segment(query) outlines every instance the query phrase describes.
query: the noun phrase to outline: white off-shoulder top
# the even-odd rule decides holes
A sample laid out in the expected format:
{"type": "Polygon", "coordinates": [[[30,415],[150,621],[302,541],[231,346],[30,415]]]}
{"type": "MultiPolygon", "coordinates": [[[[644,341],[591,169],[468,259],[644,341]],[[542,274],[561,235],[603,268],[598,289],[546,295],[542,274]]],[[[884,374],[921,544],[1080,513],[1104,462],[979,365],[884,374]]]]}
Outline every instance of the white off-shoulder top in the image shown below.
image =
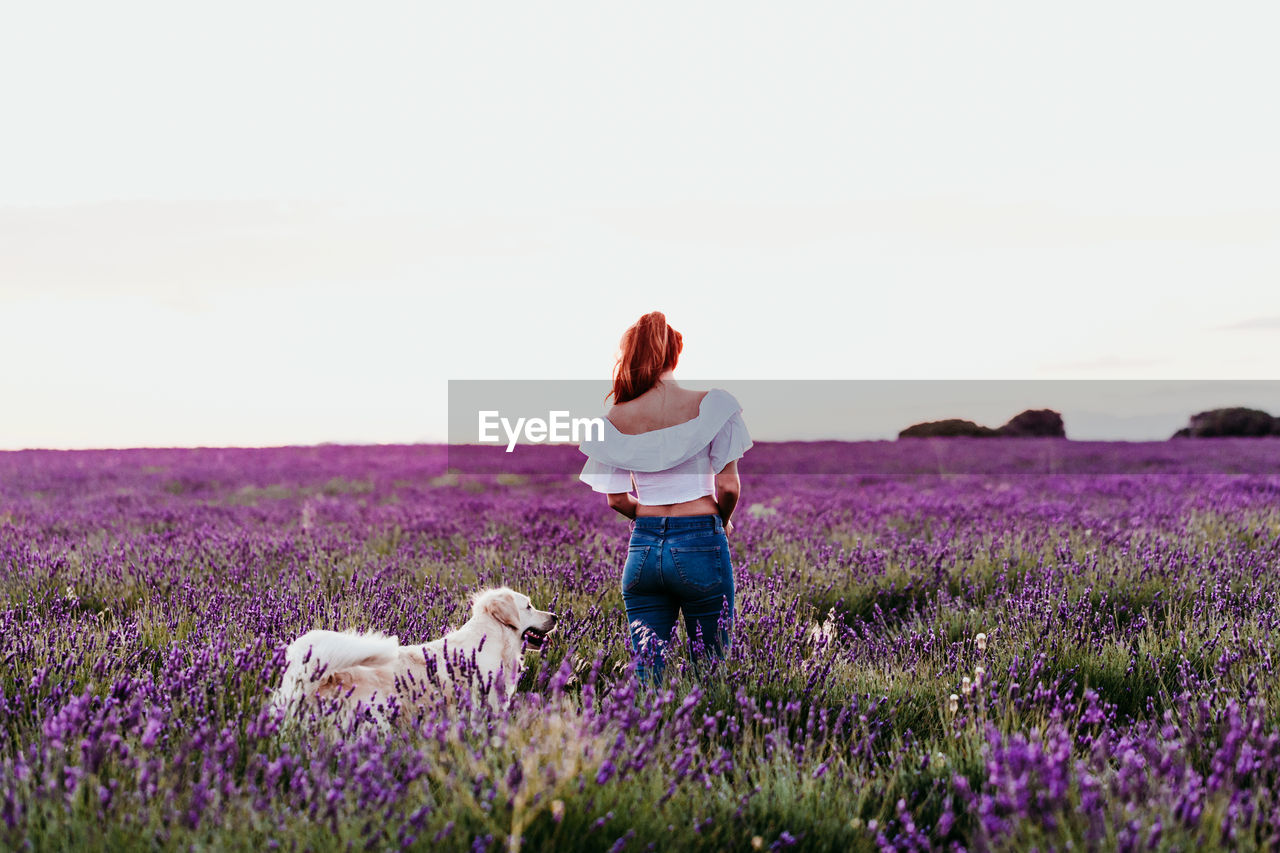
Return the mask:
{"type": "Polygon", "coordinates": [[[649,506],[678,503],[714,494],[714,476],[731,462],[740,458],[752,445],[738,402],[729,392],[713,388],[702,398],[697,417],[679,424],[638,434],[624,434],[605,418],[603,439],[583,441],[579,448],[588,458],[579,478],[595,491],[612,494],[630,492],[634,486],[638,503],[649,506]]]}

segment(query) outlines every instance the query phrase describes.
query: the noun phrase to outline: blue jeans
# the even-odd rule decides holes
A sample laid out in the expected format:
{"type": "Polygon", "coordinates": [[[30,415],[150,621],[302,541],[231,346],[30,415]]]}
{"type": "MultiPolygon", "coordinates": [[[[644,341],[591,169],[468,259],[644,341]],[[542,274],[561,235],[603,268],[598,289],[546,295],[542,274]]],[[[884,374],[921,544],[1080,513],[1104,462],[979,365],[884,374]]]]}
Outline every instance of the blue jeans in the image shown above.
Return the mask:
{"type": "Polygon", "coordinates": [[[734,614],[734,578],[727,538],[718,514],[680,517],[637,517],[633,523],[622,579],[622,590],[633,650],[638,656],[636,673],[642,681],[661,681],[664,664],[663,653],[672,636],[678,613],[682,611],[695,662],[702,652],[720,658],[729,645],[729,627],[734,614]]]}

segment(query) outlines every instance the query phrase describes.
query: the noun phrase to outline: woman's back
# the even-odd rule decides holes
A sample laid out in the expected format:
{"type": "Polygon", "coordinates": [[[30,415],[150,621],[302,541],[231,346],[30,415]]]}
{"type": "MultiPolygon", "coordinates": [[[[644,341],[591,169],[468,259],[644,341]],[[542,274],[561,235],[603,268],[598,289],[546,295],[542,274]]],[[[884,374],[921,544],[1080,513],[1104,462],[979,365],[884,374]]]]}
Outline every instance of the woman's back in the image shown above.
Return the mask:
{"type": "Polygon", "coordinates": [[[684,389],[664,382],[660,382],[640,396],[627,402],[614,404],[607,414],[609,420],[620,433],[634,435],[666,428],[690,421],[699,415],[702,401],[707,392],[684,389]]]}

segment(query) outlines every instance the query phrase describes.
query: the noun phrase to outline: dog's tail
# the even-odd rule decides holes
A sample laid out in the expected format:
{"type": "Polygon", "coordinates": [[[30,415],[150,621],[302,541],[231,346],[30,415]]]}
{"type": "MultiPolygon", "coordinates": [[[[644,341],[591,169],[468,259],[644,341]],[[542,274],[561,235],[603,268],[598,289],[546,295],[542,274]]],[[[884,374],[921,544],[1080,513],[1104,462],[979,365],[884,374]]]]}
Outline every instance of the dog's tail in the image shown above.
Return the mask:
{"type": "Polygon", "coordinates": [[[356,666],[375,666],[393,662],[399,654],[398,637],[375,633],[367,634],[315,630],[303,635],[289,645],[286,651],[287,666],[280,685],[273,696],[272,705],[278,712],[285,713],[296,703],[314,692],[319,683],[319,677],[341,672],[356,666]]]}

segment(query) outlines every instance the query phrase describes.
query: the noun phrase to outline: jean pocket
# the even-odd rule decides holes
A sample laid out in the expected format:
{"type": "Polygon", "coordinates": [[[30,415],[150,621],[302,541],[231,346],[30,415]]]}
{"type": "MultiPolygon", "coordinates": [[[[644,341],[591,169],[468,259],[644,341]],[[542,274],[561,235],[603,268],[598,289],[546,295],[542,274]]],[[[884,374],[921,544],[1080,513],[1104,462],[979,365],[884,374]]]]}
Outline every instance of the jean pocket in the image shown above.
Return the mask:
{"type": "Polygon", "coordinates": [[[670,549],[672,561],[681,580],[690,587],[698,591],[709,592],[723,585],[724,572],[727,566],[727,560],[724,545],[675,546],[670,549]]]}
{"type": "Polygon", "coordinates": [[[622,575],[623,592],[629,592],[639,585],[651,546],[645,545],[631,545],[628,549],[627,556],[622,575]]]}

